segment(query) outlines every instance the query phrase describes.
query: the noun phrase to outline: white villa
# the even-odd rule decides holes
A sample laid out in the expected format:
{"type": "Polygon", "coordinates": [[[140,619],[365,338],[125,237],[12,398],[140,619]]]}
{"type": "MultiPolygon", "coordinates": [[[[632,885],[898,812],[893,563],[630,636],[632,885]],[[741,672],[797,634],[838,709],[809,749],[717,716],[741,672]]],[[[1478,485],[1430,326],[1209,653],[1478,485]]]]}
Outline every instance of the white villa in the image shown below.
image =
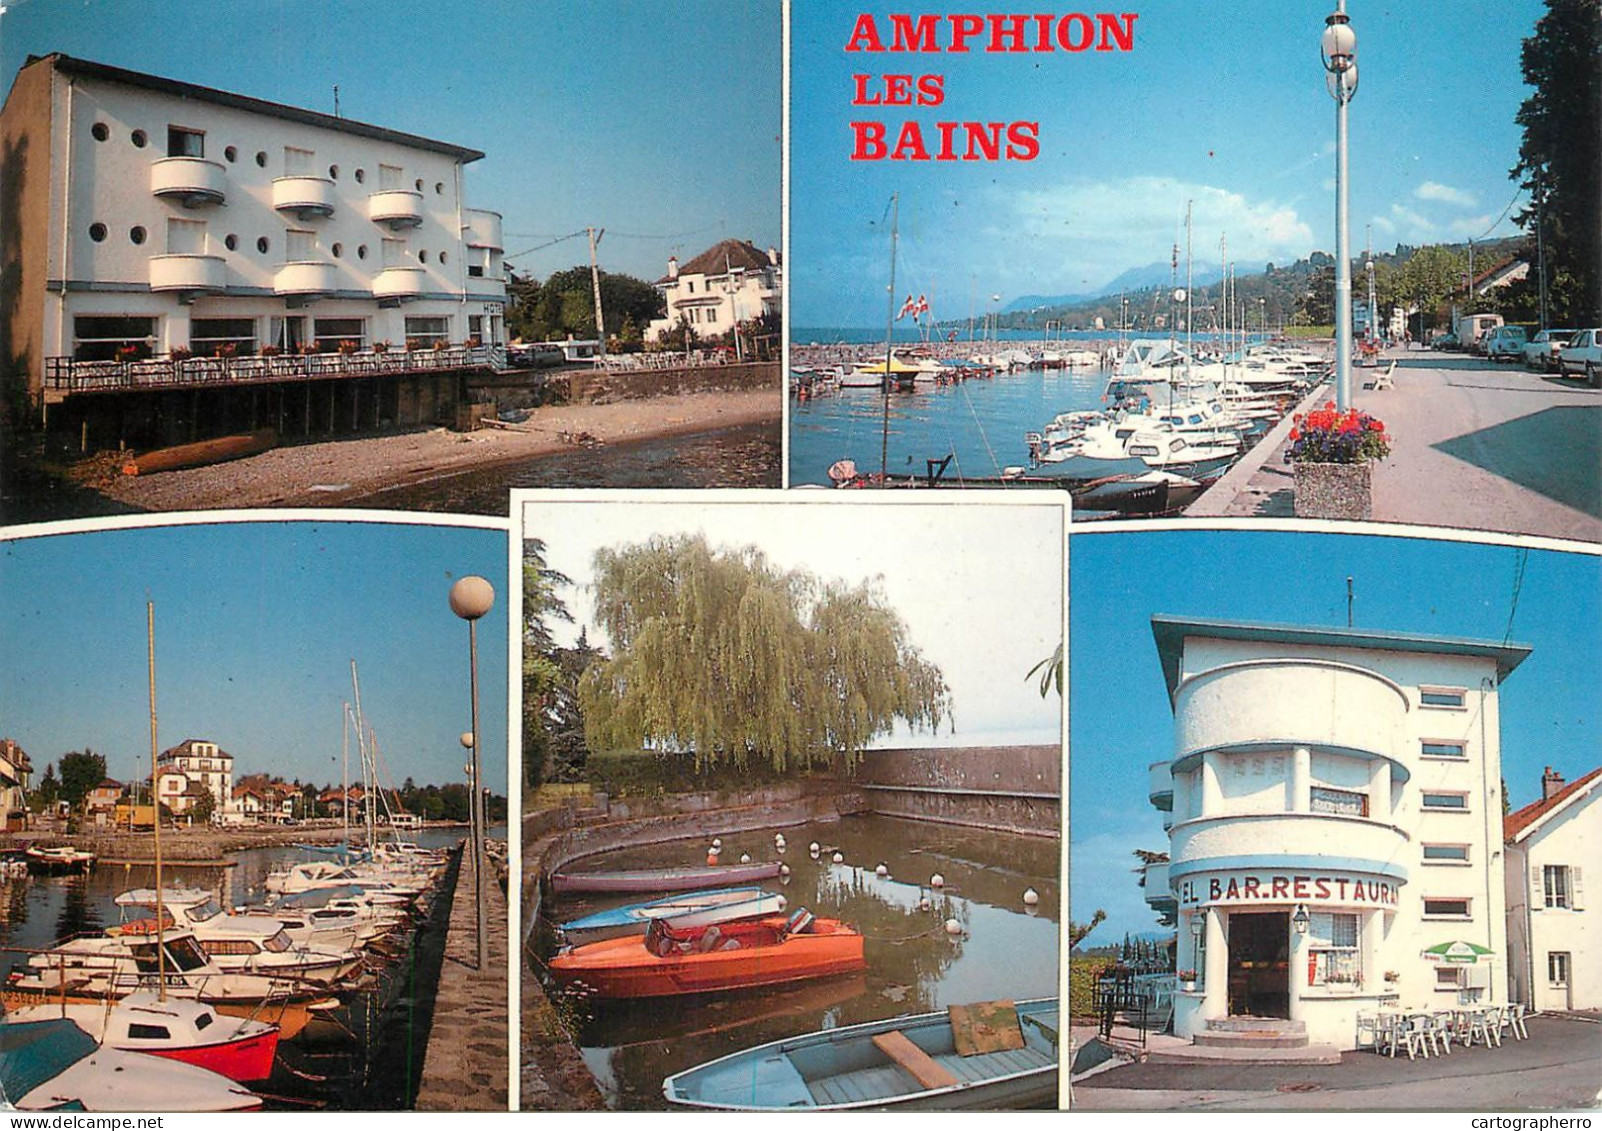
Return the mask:
{"type": "Polygon", "coordinates": [[[1178,984],[1174,996],[1174,1032],[1199,1044],[1229,1045],[1273,1027],[1279,1040],[1356,1048],[1359,1014],[1389,1004],[1424,1007],[1507,1001],[1507,920],[1499,854],[1502,847],[1498,699],[1501,685],[1531,651],[1521,645],[1362,630],[1252,624],[1154,615],[1152,625],[1175,719],[1173,757],[1151,765],[1149,794],[1170,836],[1170,860],[1146,872],[1146,900],[1157,910],[1178,913],[1178,984]],[[1487,949],[1491,958],[1471,963],[1431,961],[1428,949],[1455,941],[1487,949]]]}
{"type": "Polygon", "coordinates": [[[1513,997],[1534,1009],[1545,1011],[1594,1010],[1602,1007],[1602,964],[1597,961],[1597,944],[1602,937],[1597,910],[1587,906],[1583,885],[1583,860],[1596,861],[1602,840],[1602,766],[1569,783],[1548,767],[1542,779],[1543,798],[1508,815],[1503,821],[1506,840],[1506,897],[1508,909],[1509,972],[1513,997]]]}
{"type": "Polygon", "coordinates": [[[680,266],[676,257],[669,258],[666,275],[654,283],[666,300],[667,316],[651,321],[646,337],[672,336],[683,320],[701,338],[722,335],[737,325],[781,310],[782,274],[779,253],[772,247],[763,252],[747,241],[725,239],[680,266]]]}
{"type": "Polygon", "coordinates": [[[182,815],[192,809],[197,798],[203,793],[212,795],[214,815],[219,819],[235,808],[233,800],[233,756],[222,750],[216,743],[204,740],[188,739],[177,745],[158,754],[158,799],[176,815],[182,815]]]}
{"type": "Polygon", "coordinates": [[[0,114],[0,144],[5,152],[8,231],[0,232],[18,283],[8,331],[13,353],[25,364],[30,407],[46,422],[100,446],[178,442],[267,426],[296,435],[329,435],[383,424],[446,421],[465,397],[466,373],[496,366],[506,300],[500,215],[466,206],[464,171],[482,152],[335,116],[51,53],[30,59],[18,72],[0,114]]]}

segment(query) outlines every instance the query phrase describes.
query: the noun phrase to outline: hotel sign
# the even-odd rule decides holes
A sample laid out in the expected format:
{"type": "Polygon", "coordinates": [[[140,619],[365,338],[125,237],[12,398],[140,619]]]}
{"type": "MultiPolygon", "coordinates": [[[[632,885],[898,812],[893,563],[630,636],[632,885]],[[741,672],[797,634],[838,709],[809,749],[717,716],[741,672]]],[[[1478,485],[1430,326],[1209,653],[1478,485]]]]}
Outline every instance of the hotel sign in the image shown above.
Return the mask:
{"type": "Polygon", "coordinates": [[[1341,872],[1258,870],[1232,870],[1218,873],[1200,873],[1175,881],[1174,886],[1180,906],[1241,906],[1301,903],[1370,908],[1394,909],[1398,902],[1398,885],[1394,879],[1368,877],[1341,872]]]}

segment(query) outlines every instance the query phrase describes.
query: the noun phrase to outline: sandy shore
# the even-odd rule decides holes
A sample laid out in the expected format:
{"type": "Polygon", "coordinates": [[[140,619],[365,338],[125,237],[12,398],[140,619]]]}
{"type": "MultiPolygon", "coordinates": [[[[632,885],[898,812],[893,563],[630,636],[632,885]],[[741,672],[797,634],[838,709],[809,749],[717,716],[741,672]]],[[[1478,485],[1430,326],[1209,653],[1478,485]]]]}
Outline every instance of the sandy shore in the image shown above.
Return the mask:
{"type": "Polygon", "coordinates": [[[228,463],[143,476],[119,476],[98,488],[106,497],[138,510],[159,511],[246,507],[343,505],[385,488],[581,448],[620,443],[777,420],[782,416],[783,396],[778,390],[744,390],[674,395],[612,403],[553,406],[537,409],[525,423],[463,434],[441,428],[405,434],[290,446],[228,463]]]}

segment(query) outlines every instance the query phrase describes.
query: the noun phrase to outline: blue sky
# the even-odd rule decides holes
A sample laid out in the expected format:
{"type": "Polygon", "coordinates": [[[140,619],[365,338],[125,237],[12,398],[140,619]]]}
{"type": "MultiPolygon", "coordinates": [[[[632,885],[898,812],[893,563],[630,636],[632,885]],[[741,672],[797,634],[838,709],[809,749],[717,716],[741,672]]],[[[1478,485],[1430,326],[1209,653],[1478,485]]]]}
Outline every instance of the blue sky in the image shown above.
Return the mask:
{"type": "Polygon", "coordinates": [[[778,0],[707,0],[670,12],[643,0],[536,2],[382,0],[0,0],[0,83],[6,90],[26,55],[55,52],[330,113],[336,83],[343,116],[475,148],[488,156],[467,167],[467,204],[503,212],[508,260],[540,277],[588,260],[587,243],[577,238],[535,254],[516,255],[591,224],[608,229],[601,246],[601,266],[652,280],[663,275],[670,253],[686,258],[729,236],[776,247],[780,239],[781,32],[778,0]]]}
{"type": "Polygon", "coordinates": [[[1507,678],[1501,696],[1503,770],[1514,809],[1539,798],[1542,769],[1549,764],[1572,780],[1602,762],[1602,715],[1598,711],[1596,673],[1602,669],[1602,557],[1530,549],[1513,609],[1519,550],[1511,547],[1394,537],[1216,530],[1074,534],[1070,551],[1070,768],[1073,919],[1081,922],[1100,906],[1110,919],[1089,938],[1089,945],[1122,939],[1123,933],[1158,929],[1132,874],[1134,848],[1167,849],[1159,813],[1147,801],[1147,765],[1171,756],[1173,718],[1149,623],[1153,613],[1336,627],[1346,624],[1346,577],[1355,579],[1355,627],[1517,642],[1533,646],[1532,655],[1507,678]]]}
{"type": "Polygon", "coordinates": [[[122,781],[149,770],[146,601],[155,603],[158,737],[162,750],[190,737],[210,739],[235,756],[235,776],[263,771],[322,784],[339,782],[343,705],[352,699],[350,660],[358,663],[363,711],[394,784],[462,781],[465,754],[458,737],[471,729],[468,628],[448,607],[449,586],[460,576],[477,573],[497,590],[497,607],[479,623],[481,754],[486,782],[505,792],[507,728],[507,534],[503,531],[413,524],[277,521],[167,526],[23,538],[0,542],[0,734],[18,741],[40,773],[63,753],[88,747],[107,756],[109,775],[122,781]]]}
{"type": "MultiPolygon", "coordinates": [[[[928,294],[936,318],[960,318],[984,312],[990,295],[1090,293],[1131,267],[1167,261],[1193,199],[1195,259],[1217,263],[1221,233],[1242,273],[1334,248],[1334,103],[1326,91],[1318,44],[1329,0],[1249,0],[1231,5],[1155,0],[1136,5],[1135,48],[1130,53],[848,54],[845,49],[861,6],[830,1],[797,5],[792,18],[792,321],[806,327],[882,326],[888,253],[886,204],[894,190],[903,194],[897,291],[928,294]],[[898,123],[915,118],[931,133],[937,120],[1039,121],[1040,155],[1029,162],[851,162],[849,122],[860,117],[898,123]],[[945,102],[932,108],[851,107],[853,73],[944,73],[945,102]]],[[[1502,213],[1516,187],[1508,178],[1521,138],[1513,117],[1526,93],[1518,66],[1519,46],[1545,8],[1539,0],[1484,0],[1451,5],[1351,2],[1347,8],[1358,37],[1360,87],[1350,109],[1351,239],[1359,251],[1371,223],[1375,248],[1513,234],[1502,213]]],[[[960,11],[1018,11],[990,5],[960,11]]]]}

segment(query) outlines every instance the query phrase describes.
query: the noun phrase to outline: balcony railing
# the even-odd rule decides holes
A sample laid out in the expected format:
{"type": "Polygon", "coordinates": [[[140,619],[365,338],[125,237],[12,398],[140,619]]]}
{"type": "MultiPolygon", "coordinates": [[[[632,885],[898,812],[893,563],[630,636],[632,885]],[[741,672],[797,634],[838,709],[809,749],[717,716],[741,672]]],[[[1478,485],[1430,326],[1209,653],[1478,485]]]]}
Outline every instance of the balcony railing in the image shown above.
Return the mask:
{"type": "Polygon", "coordinates": [[[335,209],[335,194],[333,182],[327,178],[304,175],[275,178],[272,185],[273,206],[275,210],[288,213],[303,221],[332,215],[335,209]]]}
{"type": "Polygon", "coordinates": [[[167,356],[131,361],[84,361],[66,357],[46,357],[44,387],[65,393],[114,392],[221,386],[443,372],[458,370],[505,370],[505,349],[499,346],[452,346],[442,349],[392,350],[381,353],[368,350],[351,353],[281,354],[265,356],[171,358],[167,356]]]}
{"type": "Polygon", "coordinates": [[[151,190],[156,197],[178,199],[186,209],[225,203],[227,178],[225,167],[216,162],[190,157],[170,157],[157,160],[151,165],[151,190]]]}

